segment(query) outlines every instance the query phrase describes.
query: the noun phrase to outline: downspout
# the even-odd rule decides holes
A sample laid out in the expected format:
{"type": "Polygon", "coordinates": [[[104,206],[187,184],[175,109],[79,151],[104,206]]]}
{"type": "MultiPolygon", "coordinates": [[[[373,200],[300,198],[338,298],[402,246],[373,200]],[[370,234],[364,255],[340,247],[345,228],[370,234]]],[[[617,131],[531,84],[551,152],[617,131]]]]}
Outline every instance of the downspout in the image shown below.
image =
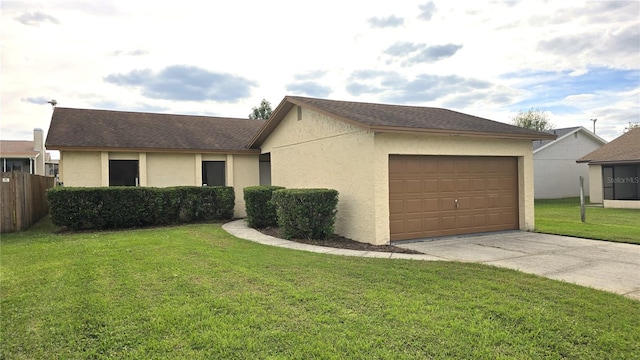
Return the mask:
{"type": "Polygon", "coordinates": [[[37,168],[36,170],[37,164],[37,158],[40,154],[38,153],[37,155],[30,159],[31,160],[32,168],[31,174],[37,174],[37,168]]]}

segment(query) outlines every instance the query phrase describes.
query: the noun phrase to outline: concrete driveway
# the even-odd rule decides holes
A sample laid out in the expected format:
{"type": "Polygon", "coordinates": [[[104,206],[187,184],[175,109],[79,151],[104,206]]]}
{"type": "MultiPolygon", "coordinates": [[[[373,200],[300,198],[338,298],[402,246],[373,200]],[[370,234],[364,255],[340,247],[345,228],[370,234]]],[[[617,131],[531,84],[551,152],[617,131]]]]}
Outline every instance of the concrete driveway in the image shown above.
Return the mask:
{"type": "Polygon", "coordinates": [[[406,242],[394,245],[419,251],[432,256],[448,260],[481,263],[514,269],[525,272],[617,293],[640,300],[640,245],[625,244],[568,237],[517,231],[480,235],[451,237],[429,240],[406,242]]]}

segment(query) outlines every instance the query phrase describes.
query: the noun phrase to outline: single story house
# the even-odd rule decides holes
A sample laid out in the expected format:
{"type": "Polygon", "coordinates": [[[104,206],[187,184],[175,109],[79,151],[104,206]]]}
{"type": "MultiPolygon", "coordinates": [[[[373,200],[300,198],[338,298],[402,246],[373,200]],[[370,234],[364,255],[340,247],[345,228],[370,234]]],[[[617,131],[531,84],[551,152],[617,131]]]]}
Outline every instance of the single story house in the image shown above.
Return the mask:
{"type": "Polygon", "coordinates": [[[547,132],[558,137],[554,140],[541,140],[533,142],[534,182],[535,199],[548,199],[572,197],[576,197],[580,195],[579,182],[580,175],[585,179],[585,188],[588,188],[588,165],[576,162],[579,158],[603,146],[607,141],[583,127],[571,127],[569,128],[553,129],[547,132]]]}
{"type": "Polygon", "coordinates": [[[340,192],[336,232],[354,240],[375,244],[386,244],[393,241],[514,229],[532,230],[534,226],[534,196],[532,140],[555,140],[555,136],[441,108],[376,104],[286,96],[250,142],[249,147],[269,155],[272,184],[293,188],[333,188],[340,192]]]}
{"type": "Polygon", "coordinates": [[[33,132],[34,140],[0,140],[0,165],[2,168],[2,172],[20,171],[43,176],[48,175],[46,164],[51,161],[49,155],[46,151],[44,143],[44,134],[42,129],[36,128],[33,132]]]}
{"type": "Polygon", "coordinates": [[[64,186],[77,187],[123,186],[148,186],[152,187],[225,185],[234,187],[236,199],[235,216],[246,216],[242,188],[260,184],[259,163],[260,151],[246,146],[265,121],[244,119],[99,110],[77,109],[56,107],[53,112],[51,123],[46,142],[47,148],[60,150],[59,180],[64,186]]]}
{"type": "Polygon", "coordinates": [[[604,207],[621,208],[633,208],[640,209],[640,127],[630,130],[607,144],[577,160],[578,163],[586,163],[589,167],[589,176],[590,180],[589,195],[591,203],[602,203],[604,207]]]}
{"type": "Polygon", "coordinates": [[[233,185],[236,192],[236,216],[245,216],[242,192],[244,187],[261,184],[271,184],[295,188],[332,188],[340,191],[336,227],[337,233],[357,241],[384,245],[391,241],[513,229],[533,230],[534,226],[534,194],[532,140],[555,140],[555,136],[449,110],[436,108],[375,104],[286,96],[267,121],[95,110],[55,108],[46,146],[61,152],[60,177],[65,186],[91,186],[132,185],[161,187],[179,185],[233,185]]]}

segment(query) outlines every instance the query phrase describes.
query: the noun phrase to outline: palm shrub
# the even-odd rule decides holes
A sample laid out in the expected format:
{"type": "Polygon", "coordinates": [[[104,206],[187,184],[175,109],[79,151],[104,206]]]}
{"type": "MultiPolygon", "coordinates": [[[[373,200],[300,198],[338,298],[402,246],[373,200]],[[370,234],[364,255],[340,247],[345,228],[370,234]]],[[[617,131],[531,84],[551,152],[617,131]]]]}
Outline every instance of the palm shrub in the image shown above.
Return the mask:
{"type": "Polygon", "coordinates": [[[334,225],[337,211],[338,195],[338,191],[331,189],[282,189],[274,192],[272,200],[276,207],[277,221],[280,228],[281,235],[286,238],[326,239],[334,234],[334,225]]]}

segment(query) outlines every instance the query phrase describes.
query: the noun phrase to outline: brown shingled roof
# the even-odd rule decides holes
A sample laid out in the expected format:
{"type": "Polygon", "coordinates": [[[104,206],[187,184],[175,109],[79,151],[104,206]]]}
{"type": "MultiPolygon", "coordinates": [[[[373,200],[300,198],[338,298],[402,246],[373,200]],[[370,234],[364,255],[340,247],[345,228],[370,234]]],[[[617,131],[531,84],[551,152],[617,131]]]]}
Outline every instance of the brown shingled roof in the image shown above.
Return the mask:
{"type": "Polygon", "coordinates": [[[592,164],[613,163],[640,162],[640,128],[635,128],[615,139],[607,144],[577,160],[578,163],[583,163],[587,162],[592,164]]]}
{"type": "Polygon", "coordinates": [[[0,140],[0,156],[7,158],[33,158],[39,154],[39,152],[34,150],[34,141],[5,140],[0,140]]]}
{"type": "Polygon", "coordinates": [[[255,152],[246,146],[265,121],[244,119],[150,113],[65,108],[55,107],[46,142],[47,149],[116,149],[123,150],[229,152],[255,152]]]}
{"type": "Polygon", "coordinates": [[[527,139],[534,140],[555,139],[555,135],[530,130],[495,121],[441,108],[410,106],[341,101],[293,96],[286,96],[275,110],[270,118],[251,143],[250,147],[258,147],[291,109],[295,105],[306,107],[371,131],[382,132],[404,132],[442,134],[449,134],[527,139]]]}

